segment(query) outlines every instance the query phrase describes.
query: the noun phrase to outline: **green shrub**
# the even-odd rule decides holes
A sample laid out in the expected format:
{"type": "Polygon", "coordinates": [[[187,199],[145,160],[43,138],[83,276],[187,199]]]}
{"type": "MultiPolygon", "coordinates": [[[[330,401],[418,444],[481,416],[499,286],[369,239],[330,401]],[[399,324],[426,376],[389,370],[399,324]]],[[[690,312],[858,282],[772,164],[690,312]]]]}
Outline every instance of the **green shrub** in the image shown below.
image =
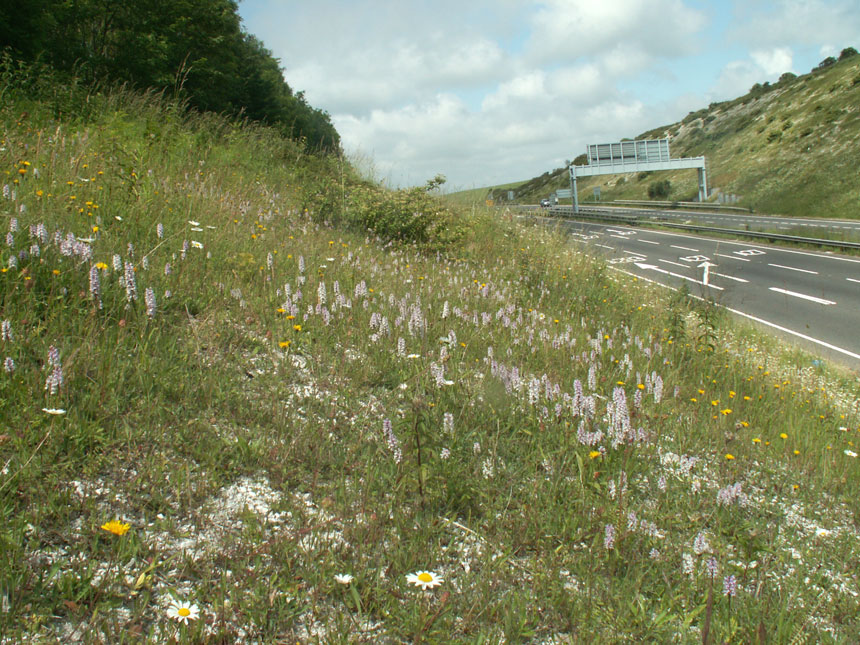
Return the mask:
{"type": "Polygon", "coordinates": [[[423,246],[438,247],[457,242],[465,232],[465,224],[457,221],[453,212],[439,199],[430,194],[423,188],[415,188],[387,191],[371,186],[360,186],[352,189],[349,198],[349,217],[355,223],[371,231],[385,240],[411,243],[423,246]]]}
{"type": "Polygon", "coordinates": [[[648,195],[650,199],[666,199],[669,195],[671,191],[671,182],[668,180],[660,180],[650,184],[648,188],[648,195]]]}

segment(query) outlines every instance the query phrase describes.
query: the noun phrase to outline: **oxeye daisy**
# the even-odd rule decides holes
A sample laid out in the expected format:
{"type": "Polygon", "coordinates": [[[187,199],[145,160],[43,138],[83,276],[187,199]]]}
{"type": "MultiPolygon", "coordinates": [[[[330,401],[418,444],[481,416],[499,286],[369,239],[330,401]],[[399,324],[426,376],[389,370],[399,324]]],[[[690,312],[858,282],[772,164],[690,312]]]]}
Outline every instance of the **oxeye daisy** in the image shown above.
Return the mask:
{"type": "Polygon", "coordinates": [[[444,580],[442,577],[434,572],[426,571],[418,571],[417,573],[406,575],[407,582],[413,584],[417,587],[420,586],[423,590],[441,585],[444,580]]]}
{"type": "Polygon", "coordinates": [[[343,585],[347,585],[351,583],[354,578],[355,577],[348,573],[346,574],[334,574],[334,578],[336,582],[343,585]]]}
{"type": "Polygon", "coordinates": [[[173,618],[178,621],[186,624],[192,620],[196,620],[199,616],[199,610],[196,605],[178,600],[174,600],[170,605],[167,610],[168,617],[173,618]]]}

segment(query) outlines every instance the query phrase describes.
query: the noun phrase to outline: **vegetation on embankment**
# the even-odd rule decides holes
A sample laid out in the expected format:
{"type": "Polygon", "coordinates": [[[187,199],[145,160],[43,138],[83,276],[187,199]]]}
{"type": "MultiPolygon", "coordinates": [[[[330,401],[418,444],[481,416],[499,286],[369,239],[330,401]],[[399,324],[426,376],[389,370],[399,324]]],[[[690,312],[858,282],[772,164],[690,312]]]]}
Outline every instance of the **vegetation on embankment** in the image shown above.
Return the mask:
{"type": "MultiPolygon", "coordinates": [[[[672,157],[706,156],[709,187],[714,191],[737,197],[735,205],[752,209],[757,212],[799,216],[856,219],[860,216],[860,176],[857,172],[860,161],[860,57],[853,48],[846,48],[838,59],[828,58],[809,73],[797,76],[787,73],[775,84],[757,84],[745,95],[730,101],[715,103],[690,114],[681,121],[640,134],[637,139],[670,138],[672,157]]],[[[669,193],[655,198],[676,201],[694,201],[698,193],[697,176],[693,170],[604,176],[583,179],[578,182],[580,198],[585,203],[593,200],[593,188],[600,187],[603,203],[618,199],[648,200],[653,197],[656,183],[669,180],[669,193]]],[[[525,182],[517,189],[516,200],[521,203],[534,203],[560,188],[570,188],[567,168],[560,168],[525,182]]],[[[587,163],[583,155],[573,163],[587,163]]]]}
{"type": "MultiPolygon", "coordinates": [[[[144,2],[106,2],[102,0],[28,0],[25,6],[13,3],[0,4],[0,52],[7,67],[14,62],[39,68],[30,76],[45,97],[70,82],[93,88],[98,85],[122,83],[138,89],[158,91],[183,100],[191,109],[227,114],[269,124],[285,136],[305,140],[309,148],[339,151],[340,139],[326,112],[309,106],[301,91],[295,93],[285,80],[280,63],[259,39],[243,30],[236,0],[148,0],[144,2]]],[[[75,118],[76,112],[63,112],[64,118],[75,118]]]]}
{"type": "Polygon", "coordinates": [[[857,385],[797,355],[782,363],[773,343],[732,326],[715,308],[666,295],[610,269],[544,227],[495,212],[451,209],[423,190],[384,191],[335,157],[319,157],[271,129],[188,112],[155,96],[116,91],[91,97],[61,113],[5,85],[0,117],[0,216],[6,241],[0,252],[0,642],[423,642],[850,642],[858,632],[858,433],[857,385]]]}

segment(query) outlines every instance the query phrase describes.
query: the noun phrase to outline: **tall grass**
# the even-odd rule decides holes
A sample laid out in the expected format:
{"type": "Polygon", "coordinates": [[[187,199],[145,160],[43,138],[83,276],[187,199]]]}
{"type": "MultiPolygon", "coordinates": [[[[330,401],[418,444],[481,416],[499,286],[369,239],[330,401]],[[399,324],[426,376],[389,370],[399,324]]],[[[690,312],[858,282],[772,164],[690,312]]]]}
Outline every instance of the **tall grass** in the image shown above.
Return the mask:
{"type": "Polygon", "coordinates": [[[850,642],[857,633],[857,416],[857,383],[836,380],[816,365],[791,367],[769,356],[760,339],[680,297],[673,301],[581,252],[562,237],[518,217],[447,207],[418,192],[382,192],[337,159],[315,157],[264,128],[183,112],[162,99],[115,90],[94,97],[87,120],[57,120],[49,106],[13,95],[2,111],[0,213],[9,236],[0,253],[1,358],[9,368],[0,375],[0,638],[6,642],[733,642],[850,642]],[[423,591],[405,578],[423,570],[439,583],[423,591]],[[187,623],[174,617],[192,606],[187,623]]]}

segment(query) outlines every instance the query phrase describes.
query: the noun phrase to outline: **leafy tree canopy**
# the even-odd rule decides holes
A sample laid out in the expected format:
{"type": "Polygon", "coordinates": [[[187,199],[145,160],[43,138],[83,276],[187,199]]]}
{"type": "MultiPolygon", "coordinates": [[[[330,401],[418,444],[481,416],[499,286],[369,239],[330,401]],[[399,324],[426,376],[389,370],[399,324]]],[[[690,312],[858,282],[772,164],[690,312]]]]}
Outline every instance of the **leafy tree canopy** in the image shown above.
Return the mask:
{"type": "Polygon", "coordinates": [[[9,3],[0,3],[0,49],[10,50],[14,56],[26,61],[40,61],[89,82],[104,81],[126,82],[136,87],[166,90],[187,100],[192,107],[246,117],[280,127],[289,137],[304,138],[313,149],[338,150],[340,141],[327,113],[311,107],[300,93],[294,93],[284,79],[279,62],[259,40],[242,29],[236,0],[28,0],[13,6],[9,3]]]}

